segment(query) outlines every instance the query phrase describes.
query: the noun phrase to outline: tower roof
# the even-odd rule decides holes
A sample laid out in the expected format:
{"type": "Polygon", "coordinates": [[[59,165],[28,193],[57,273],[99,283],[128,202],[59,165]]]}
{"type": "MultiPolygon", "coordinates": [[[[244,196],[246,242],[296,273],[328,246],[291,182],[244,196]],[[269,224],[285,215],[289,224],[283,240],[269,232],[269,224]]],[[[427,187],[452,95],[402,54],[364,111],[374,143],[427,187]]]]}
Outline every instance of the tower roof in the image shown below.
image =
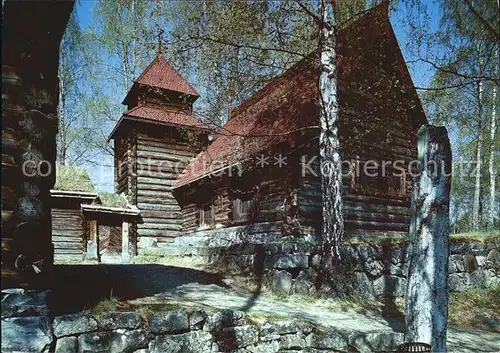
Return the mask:
{"type": "MultiPolygon", "coordinates": [[[[134,86],[139,84],[164,89],[189,95],[196,97],[200,97],[195,88],[165,59],[161,53],[159,53],[150,64],[134,82],[134,86]]],[[[125,103],[132,90],[132,88],[123,101],[125,103]]]]}

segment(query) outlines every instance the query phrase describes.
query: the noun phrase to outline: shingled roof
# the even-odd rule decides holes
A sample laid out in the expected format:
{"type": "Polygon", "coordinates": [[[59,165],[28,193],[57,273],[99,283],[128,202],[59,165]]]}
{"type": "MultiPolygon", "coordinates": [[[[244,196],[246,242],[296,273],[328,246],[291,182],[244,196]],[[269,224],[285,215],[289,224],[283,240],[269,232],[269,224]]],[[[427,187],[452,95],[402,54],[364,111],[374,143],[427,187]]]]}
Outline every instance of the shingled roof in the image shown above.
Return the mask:
{"type": "Polygon", "coordinates": [[[195,88],[164,58],[162,54],[158,54],[152,62],[134,82],[134,84],[140,84],[155,87],[198,97],[199,95],[195,88]]]}
{"type": "MultiPolygon", "coordinates": [[[[191,162],[175,181],[174,189],[185,185],[277,146],[292,141],[298,132],[315,129],[318,133],[319,118],[317,104],[319,94],[317,85],[320,72],[319,49],[270,82],[253,97],[241,104],[233,113],[231,118],[220,131],[212,143],[191,162]]],[[[388,18],[387,4],[386,2],[368,11],[348,26],[339,30],[337,37],[337,62],[338,96],[341,113],[341,124],[346,112],[356,111],[359,119],[364,119],[374,116],[405,114],[412,117],[415,127],[427,121],[388,18]],[[397,77],[389,77],[388,71],[395,72],[397,77]],[[403,109],[395,101],[404,103],[403,109]],[[399,82],[400,87],[394,87],[394,82],[399,82]]]]}
{"type": "Polygon", "coordinates": [[[202,122],[196,117],[190,113],[179,111],[168,111],[165,107],[148,104],[140,104],[124,112],[107,139],[112,139],[118,127],[122,122],[124,120],[131,120],[157,123],[162,125],[181,126],[206,130],[210,130],[211,128],[202,122]]]}

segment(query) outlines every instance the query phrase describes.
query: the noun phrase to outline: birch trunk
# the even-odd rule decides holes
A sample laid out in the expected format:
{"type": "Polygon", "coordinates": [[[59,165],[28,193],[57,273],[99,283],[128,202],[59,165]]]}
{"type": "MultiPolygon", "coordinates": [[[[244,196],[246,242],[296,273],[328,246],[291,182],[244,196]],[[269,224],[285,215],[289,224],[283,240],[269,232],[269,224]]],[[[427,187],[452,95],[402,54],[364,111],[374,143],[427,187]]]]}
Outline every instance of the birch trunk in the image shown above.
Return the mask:
{"type": "MultiPolygon", "coordinates": [[[[496,192],[496,179],[495,156],[495,147],[496,125],[497,94],[497,87],[495,83],[493,86],[493,103],[490,126],[490,135],[491,145],[489,159],[489,171],[490,185],[489,206],[489,210],[488,225],[490,230],[492,230],[494,226],[495,210],[496,204],[495,200],[496,192]]],[[[498,48],[495,52],[495,56],[493,56],[497,58],[496,71],[498,77],[498,48]]]]}
{"type": "Polygon", "coordinates": [[[321,129],[319,142],[321,162],[323,218],[324,269],[328,270],[336,260],[340,259],[340,245],[344,231],[342,192],[340,145],[338,133],[339,113],[337,94],[336,51],[335,24],[335,3],[331,1],[324,4],[322,16],[324,26],[322,30],[323,48],[321,54],[322,71],[319,78],[320,104],[320,121],[321,129]]]}
{"type": "MultiPolygon", "coordinates": [[[[477,87],[478,111],[478,139],[476,153],[476,160],[475,181],[473,205],[472,222],[472,230],[477,231],[480,227],[480,211],[481,207],[480,203],[481,191],[481,174],[482,164],[483,142],[483,89],[484,89],[482,80],[479,80],[477,87]]],[[[483,68],[483,64],[481,54],[481,49],[479,45],[477,47],[477,52],[479,60],[479,70],[482,74],[483,68]]]]}
{"type": "Polygon", "coordinates": [[[421,342],[431,344],[433,352],[444,352],[446,348],[446,338],[448,307],[448,283],[449,227],[449,210],[451,179],[451,150],[447,130],[443,127],[436,127],[429,125],[423,125],[418,134],[418,154],[421,167],[419,175],[415,179],[412,197],[412,215],[409,234],[410,238],[408,277],[405,302],[406,341],[421,342]]]}

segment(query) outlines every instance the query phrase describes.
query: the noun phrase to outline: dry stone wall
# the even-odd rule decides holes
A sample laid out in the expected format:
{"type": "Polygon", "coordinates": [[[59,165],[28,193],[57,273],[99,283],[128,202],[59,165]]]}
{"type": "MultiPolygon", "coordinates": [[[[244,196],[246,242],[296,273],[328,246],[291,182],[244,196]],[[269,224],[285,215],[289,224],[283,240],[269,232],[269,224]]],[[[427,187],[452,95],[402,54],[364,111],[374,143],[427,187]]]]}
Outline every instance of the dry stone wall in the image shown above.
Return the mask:
{"type": "Polygon", "coordinates": [[[109,312],[94,316],[89,312],[85,312],[49,318],[46,299],[51,293],[17,290],[11,290],[2,292],[2,352],[35,352],[80,353],[86,352],[183,353],[240,352],[266,353],[298,351],[316,352],[335,351],[345,352],[350,351],[366,352],[391,350],[402,343],[403,333],[387,332],[359,332],[319,327],[311,323],[296,321],[281,321],[251,320],[242,311],[223,310],[208,314],[202,310],[187,311],[182,309],[153,313],[145,320],[136,312],[109,312]]]}
{"type": "MultiPolygon", "coordinates": [[[[263,223],[244,227],[235,227],[196,232],[176,239],[173,244],[160,244],[151,239],[147,242],[139,243],[139,254],[161,256],[202,256],[214,263],[225,266],[230,266],[262,276],[264,285],[269,290],[284,294],[314,294],[318,269],[321,265],[320,247],[311,235],[300,238],[282,238],[274,225],[270,223],[263,223]]],[[[340,296],[345,294],[373,298],[387,298],[404,297],[408,267],[407,256],[407,243],[401,242],[397,243],[389,242],[376,244],[346,242],[342,248],[342,273],[336,275],[334,287],[331,291],[332,296],[340,296]]],[[[453,293],[475,288],[484,288],[500,285],[500,236],[481,241],[470,239],[450,239],[449,275],[449,288],[453,293]]]]}

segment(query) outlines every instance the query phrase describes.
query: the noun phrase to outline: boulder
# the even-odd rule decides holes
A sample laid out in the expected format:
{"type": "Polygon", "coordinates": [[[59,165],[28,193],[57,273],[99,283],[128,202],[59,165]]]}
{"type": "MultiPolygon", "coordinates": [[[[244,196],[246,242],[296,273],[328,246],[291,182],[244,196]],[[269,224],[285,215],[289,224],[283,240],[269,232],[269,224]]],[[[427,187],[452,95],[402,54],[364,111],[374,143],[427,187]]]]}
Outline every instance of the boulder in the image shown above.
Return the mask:
{"type": "Polygon", "coordinates": [[[353,333],[349,338],[349,345],[355,348],[357,352],[363,353],[380,352],[389,352],[394,351],[397,346],[403,343],[404,339],[404,334],[397,332],[373,332],[371,333],[353,333]]]}
{"type": "Polygon", "coordinates": [[[156,334],[163,333],[178,333],[189,330],[189,321],[188,316],[185,310],[180,309],[174,311],[160,312],[152,315],[148,317],[148,326],[151,332],[156,334]]]}
{"type": "Polygon", "coordinates": [[[28,291],[23,290],[19,291],[2,291],[1,313],[1,317],[24,316],[47,316],[49,312],[47,304],[47,298],[50,292],[48,291],[28,291]]]}
{"type": "Polygon", "coordinates": [[[95,331],[99,328],[97,322],[89,312],[81,312],[81,313],[59,316],[55,317],[53,323],[54,335],[59,338],[60,337],[95,331]]]}
{"type": "Polygon", "coordinates": [[[313,329],[310,323],[305,322],[293,321],[280,321],[276,322],[268,322],[264,323],[261,327],[261,340],[266,341],[280,339],[280,336],[290,334],[294,334],[298,332],[301,332],[307,335],[312,332],[313,329]]]}
{"type": "Polygon", "coordinates": [[[331,328],[321,333],[314,332],[306,337],[306,343],[308,347],[320,349],[324,350],[328,350],[347,351],[348,345],[348,339],[347,335],[334,329],[331,328]]]}
{"type": "Polygon", "coordinates": [[[309,262],[308,255],[303,253],[289,254],[278,254],[271,257],[267,260],[266,266],[278,269],[299,268],[307,268],[309,262]]]}
{"type": "Polygon", "coordinates": [[[373,281],[373,287],[376,297],[384,297],[389,298],[402,297],[405,295],[406,287],[406,278],[390,275],[384,275],[373,281]]]}
{"type": "Polygon", "coordinates": [[[245,348],[247,352],[254,353],[274,353],[278,352],[280,348],[279,346],[279,342],[275,340],[274,341],[260,342],[245,348]]]}
{"type": "Polygon", "coordinates": [[[227,309],[218,312],[208,317],[203,327],[203,330],[209,332],[218,332],[227,327],[241,325],[245,325],[247,322],[245,315],[242,311],[238,311],[227,309]]]}
{"type": "Polygon", "coordinates": [[[187,333],[172,335],[163,335],[155,337],[149,344],[149,353],[208,353],[212,352],[212,345],[213,347],[212,337],[210,333],[202,331],[193,331],[187,333]]]}
{"type": "Polygon", "coordinates": [[[255,344],[259,339],[259,330],[257,326],[253,325],[245,325],[243,326],[229,327],[223,328],[221,333],[219,336],[220,341],[218,345],[224,349],[231,350],[237,348],[243,348],[250,345],[255,344]]]}
{"type": "Polygon", "coordinates": [[[269,271],[266,275],[264,282],[265,283],[265,287],[271,291],[276,293],[289,294],[292,286],[292,274],[284,270],[276,270],[274,269],[269,271]]]}
{"type": "Polygon", "coordinates": [[[62,337],[58,339],[57,340],[55,349],[55,353],[77,353],[78,351],[78,338],[74,336],[70,336],[66,337],[62,337]]]}
{"type": "Polygon", "coordinates": [[[479,267],[475,256],[471,254],[467,254],[463,256],[463,259],[465,271],[470,273],[473,272],[479,268],[477,267],[479,267]]]}
{"type": "Polygon", "coordinates": [[[198,310],[196,311],[195,311],[189,315],[189,325],[191,330],[197,330],[202,329],[205,322],[208,316],[206,312],[203,310],[198,310]]]}
{"type": "Polygon", "coordinates": [[[29,352],[43,352],[52,342],[52,332],[49,318],[45,316],[36,316],[34,317],[23,317],[3,318],[1,321],[1,331],[2,335],[1,340],[1,350],[3,353],[18,352],[28,353],[29,352]]]}
{"type": "Polygon", "coordinates": [[[469,288],[470,287],[469,283],[469,279],[470,275],[467,273],[452,273],[448,275],[448,287],[449,291],[460,292],[465,290],[469,288]]]}
{"type": "Polygon", "coordinates": [[[298,349],[302,349],[306,347],[307,347],[306,336],[305,334],[301,332],[296,332],[298,333],[282,335],[279,340],[279,349],[281,350],[298,349]]]}
{"type": "Polygon", "coordinates": [[[487,261],[485,265],[489,268],[498,269],[496,270],[500,269],[500,251],[497,249],[492,249],[488,254],[486,260],[487,261]]]}
{"type": "Polygon", "coordinates": [[[388,267],[388,270],[389,274],[395,275],[398,276],[402,276],[405,274],[404,269],[404,263],[390,263],[388,267]]]}
{"type": "Polygon", "coordinates": [[[384,271],[384,267],[385,267],[382,261],[378,260],[374,260],[373,258],[368,258],[364,263],[364,271],[373,278],[375,278],[381,275],[384,271]]]}
{"type": "Polygon", "coordinates": [[[79,353],[94,352],[132,352],[138,349],[147,347],[148,343],[148,337],[144,330],[130,330],[120,329],[115,331],[95,332],[82,334],[78,337],[79,353]]]}
{"type": "Polygon", "coordinates": [[[123,328],[126,329],[135,329],[141,327],[141,317],[139,313],[135,312],[108,312],[100,315],[98,319],[100,325],[102,329],[107,330],[111,330],[123,328]]]}
{"type": "Polygon", "coordinates": [[[314,294],[315,290],[316,272],[311,269],[307,269],[301,271],[297,277],[293,282],[293,285],[291,289],[291,294],[295,294],[306,295],[314,294]]]}
{"type": "Polygon", "coordinates": [[[449,256],[449,259],[448,272],[451,273],[465,272],[465,268],[463,260],[463,255],[459,254],[454,254],[449,256]]]}
{"type": "Polygon", "coordinates": [[[365,272],[355,272],[354,274],[353,281],[353,285],[356,291],[357,296],[371,299],[375,299],[375,294],[374,287],[371,280],[368,277],[365,272]]]}

